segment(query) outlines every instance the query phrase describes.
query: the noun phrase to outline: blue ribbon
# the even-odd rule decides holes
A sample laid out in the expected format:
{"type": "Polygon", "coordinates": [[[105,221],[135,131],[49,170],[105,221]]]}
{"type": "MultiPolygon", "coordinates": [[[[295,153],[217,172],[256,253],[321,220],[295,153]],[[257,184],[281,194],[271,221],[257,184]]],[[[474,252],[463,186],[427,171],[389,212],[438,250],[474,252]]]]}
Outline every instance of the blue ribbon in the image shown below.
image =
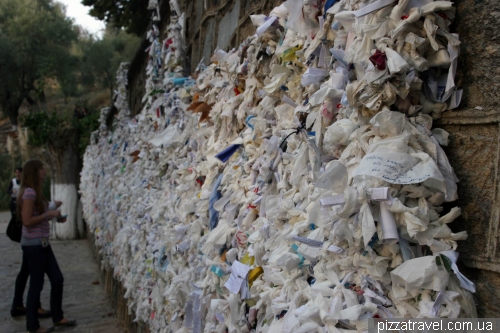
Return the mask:
{"type": "Polygon", "coordinates": [[[299,249],[298,245],[294,244],[291,247],[297,255],[301,261],[300,260],[299,267],[300,268],[302,268],[303,265],[305,260],[304,256],[298,252],[298,247],[299,249]]]}
{"type": "Polygon", "coordinates": [[[254,130],[254,126],[249,122],[251,119],[256,118],[256,116],[248,116],[246,119],[246,123],[248,127],[249,127],[253,130],[254,130]]]}

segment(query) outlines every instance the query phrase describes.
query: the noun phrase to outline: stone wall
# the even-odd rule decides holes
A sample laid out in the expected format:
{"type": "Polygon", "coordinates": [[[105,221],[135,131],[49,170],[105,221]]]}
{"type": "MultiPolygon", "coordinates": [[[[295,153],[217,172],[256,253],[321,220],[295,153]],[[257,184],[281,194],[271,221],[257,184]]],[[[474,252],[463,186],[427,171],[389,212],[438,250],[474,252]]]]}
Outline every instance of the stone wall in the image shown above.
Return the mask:
{"type": "MultiPolygon", "coordinates": [[[[251,22],[250,15],[262,13],[268,13],[275,7],[283,2],[282,0],[265,0],[261,1],[249,0],[197,0],[191,1],[179,0],[180,8],[185,14],[187,52],[185,68],[193,72],[202,59],[205,64],[209,63],[211,56],[216,48],[226,49],[236,47],[246,38],[255,33],[255,28],[251,22]]],[[[140,47],[131,63],[129,74],[129,98],[132,115],[139,113],[142,108],[141,100],[144,94],[145,78],[145,70],[147,62],[147,53],[143,51],[150,46],[144,34],[143,41],[140,47]]],[[[160,0],[160,8],[162,20],[158,28],[164,37],[170,11],[168,0],[160,0]]]]}
{"type": "Polygon", "coordinates": [[[251,23],[250,15],[255,14],[268,13],[283,1],[279,0],[266,0],[262,1],[244,0],[196,0],[192,1],[184,1],[184,9],[186,13],[186,24],[188,28],[186,36],[188,51],[188,58],[190,62],[190,67],[192,71],[202,59],[205,64],[208,64],[215,48],[226,49],[236,47],[247,37],[255,33],[255,29],[251,23]],[[207,8],[203,7],[206,2],[207,8]]]}
{"type": "MultiPolygon", "coordinates": [[[[464,90],[461,106],[452,112],[446,112],[438,122],[442,128],[450,133],[450,143],[446,153],[459,178],[459,200],[444,208],[462,207],[462,217],[451,226],[454,231],[467,230],[470,238],[459,245],[464,274],[476,283],[478,290],[476,294],[479,317],[498,317],[500,310],[500,287],[499,196],[499,165],[500,115],[498,95],[500,84],[500,32],[497,28],[500,22],[500,6],[497,0],[461,0],[456,2],[457,12],[453,30],[459,34],[462,42],[456,84],[464,90]]],[[[238,46],[245,38],[256,32],[250,21],[250,14],[268,13],[282,0],[195,0],[180,2],[186,17],[187,68],[193,70],[201,60],[206,64],[216,47],[227,49],[238,46]]],[[[148,55],[142,51],[148,46],[146,39],[132,63],[129,73],[129,93],[132,113],[136,114],[142,109],[141,100],[144,93],[145,68],[148,55]]],[[[161,1],[162,18],[168,17],[168,1],[161,1]]],[[[160,28],[162,32],[167,23],[164,19],[160,28]]]]}
{"type": "Polygon", "coordinates": [[[499,198],[499,165],[500,115],[498,94],[500,90],[500,32],[497,28],[500,22],[500,6],[497,0],[461,0],[456,2],[457,12],[453,30],[459,34],[462,42],[457,77],[457,82],[464,90],[463,98],[460,107],[452,112],[445,113],[439,122],[441,127],[450,133],[450,143],[446,153],[460,180],[458,185],[459,199],[456,204],[462,208],[462,216],[450,227],[454,230],[467,230],[469,238],[460,244],[458,249],[461,254],[461,259],[468,268],[463,272],[477,284],[478,315],[482,317],[498,317],[500,313],[500,287],[499,198]]]}

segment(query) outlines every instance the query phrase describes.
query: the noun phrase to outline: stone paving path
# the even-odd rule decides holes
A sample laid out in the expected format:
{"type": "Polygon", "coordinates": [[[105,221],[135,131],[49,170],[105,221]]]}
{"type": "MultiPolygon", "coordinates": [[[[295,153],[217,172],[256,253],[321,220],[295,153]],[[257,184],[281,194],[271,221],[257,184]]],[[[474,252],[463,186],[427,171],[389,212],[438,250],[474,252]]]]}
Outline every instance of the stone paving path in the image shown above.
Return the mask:
{"type": "MultiPolygon", "coordinates": [[[[63,309],[67,317],[77,319],[78,325],[71,328],[56,328],[56,332],[107,333],[127,332],[118,324],[100,278],[98,265],[95,261],[87,240],[79,240],[77,241],[51,241],[52,247],[65,279],[64,288],[63,309]]],[[[20,245],[11,241],[4,233],[10,218],[10,213],[0,212],[0,333],[9,333],[26,332],[25,325],[25,316],[14,320],[10,315],[10,309],[14,291],[15,280],[20,268],[22,253],[20,245]]],[[[49,309],[50,282],[46,276],[41,301],[44,309],[49,309]]],[[[47,327],[52,326],[51,318],[40,320],[41,325],[47,327]]]]}

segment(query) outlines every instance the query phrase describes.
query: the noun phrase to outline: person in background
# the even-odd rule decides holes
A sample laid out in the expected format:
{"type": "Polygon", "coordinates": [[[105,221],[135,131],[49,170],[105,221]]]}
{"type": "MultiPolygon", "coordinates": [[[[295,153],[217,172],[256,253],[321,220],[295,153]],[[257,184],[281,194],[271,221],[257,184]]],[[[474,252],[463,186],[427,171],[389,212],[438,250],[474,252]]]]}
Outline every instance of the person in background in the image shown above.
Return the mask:
{"type": "Polygon", "coordinates": [[[64,317],[62,307],[63,285],[64,279],[49,242],[50,229],[48,221],[56,217],[58,222],[66,222],[66,218],[62,216],[56,205],[49,206],[41,191],[43,181],[45,177],[45,171],[43,163],[38,160],[30,160],[24,164],[20,191],[17,200],[17,213],[20,217],[23,225],[21,243],[22,249],[27,259],[30,277],[30,283],[26,307],[26,324],[28,332],[44,333],[54,331],[54,327],[46,328],[40,327],[37,310],[40,302],[40,295],[43,288],[45,273],[49,278],[51,285],[50,301],[52,320],[55,326],[76,326],[76,320],[71,320],[64,317]]]}
{"type": "Polygon", "coordinates": [[[8,193],[11,197],[10,209],[12,217],[13,219],[16,215],[16,202],[17,196],[19,192],[21,181],[22,169],[21,167],[17,167],[14,172],[15,176],[11,181],[7,190],[7,195],[8,193]]]}
{"type": "MultiPolygon", "coordinates": [[[[26,310],[23,304],[23,296],[29,276],[28,262],[26,256],[23,254],[21,269],[16,279],[14,299],[11,310],[11,316],[14,317],[21,316],[26,314],[26,310]]],[[[8,188],[7,192],[11,197],[11,203],[10,208],[13,219],[17,219],[17,208],[16,206],[17,196],[21,187],[21,182],[22,168],[18,166],[15,170],[15,178],[13,178],[8,188]]],[[[47,318],[51,317],[51,312],[43,309],[39,302],[38,309],[38,318],[47,318]]]]}

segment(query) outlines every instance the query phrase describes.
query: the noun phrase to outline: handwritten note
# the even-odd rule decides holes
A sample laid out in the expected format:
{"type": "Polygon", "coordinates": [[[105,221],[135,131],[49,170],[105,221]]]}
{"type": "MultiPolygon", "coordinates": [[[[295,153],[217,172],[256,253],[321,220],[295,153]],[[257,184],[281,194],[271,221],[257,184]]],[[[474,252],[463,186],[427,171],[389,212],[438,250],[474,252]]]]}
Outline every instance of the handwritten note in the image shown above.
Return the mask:
{"type": "Polygon", "coordinates": [[[339,194],[341,195],[331,196],[320,199],[320,202],[322,206],[331,206],[340,205],[345,203],[345,199],[343,194],[339,194]]]}
{"type": "Polygon", "coordinates": [[[191,296],[192,300],[193,307],[192,310],[192,315],[193,333],[200,333],[202,332],[201,323],[201,317],[200,313],[201,307],[201,293],[198,291],[194,291],[191,296]]]}
{"type": "Polygon", "coordinates": [[[375,177],[394,184],[410,184],[419,183],[430,180],[427,185],[444,191],[444,179],[436,164],[429,155],[422,153],[409,154],[401,153],[374,152],[366,155],[362,160],[355,172],[353,176],[362,176],[366,175],[375,177]]]}
{"type": "Polygon", "coordinates": [[[229,278],[224,285],[225,287],[233,293],[236,294],[239,292],[242,285],[250,269],[248,265],[243,264],[236,260],[233,264],[231,268],[231,274],[229,278]]]}

